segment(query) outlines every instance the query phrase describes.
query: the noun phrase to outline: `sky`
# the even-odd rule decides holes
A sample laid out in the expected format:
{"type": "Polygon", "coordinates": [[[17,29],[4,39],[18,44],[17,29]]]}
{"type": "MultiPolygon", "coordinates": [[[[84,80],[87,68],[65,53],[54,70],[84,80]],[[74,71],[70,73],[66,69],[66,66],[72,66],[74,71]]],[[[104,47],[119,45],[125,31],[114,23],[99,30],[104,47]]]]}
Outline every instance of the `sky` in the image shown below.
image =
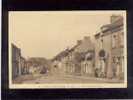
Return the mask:
{"type": "Polygon", "coordinates": [[[25,58],[30,57],[44,57],[48,59],[52,58],[60,52],[64,50],[69,47],[70,48],[75,45],[76,45],[76,41],[79,40],[83,39],[84,36],[89,36],[93,37],[93,35],[97,33],[102,25],[109,24],[110,22],[110,16],[113,14],[125,14],[125,12],[123,11],[10,11],[9,14],[9,41],[14,44],[18,47],[21,48],[21,53],[25,58]]]}

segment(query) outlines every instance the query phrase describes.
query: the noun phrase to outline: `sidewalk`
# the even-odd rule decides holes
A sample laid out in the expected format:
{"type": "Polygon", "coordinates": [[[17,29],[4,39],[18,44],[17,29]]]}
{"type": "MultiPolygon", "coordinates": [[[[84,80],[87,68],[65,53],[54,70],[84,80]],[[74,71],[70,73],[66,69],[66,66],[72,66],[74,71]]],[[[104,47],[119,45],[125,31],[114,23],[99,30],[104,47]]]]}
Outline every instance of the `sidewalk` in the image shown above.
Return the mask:
{"type": "Polygon", "coordinates": [[[19,76],[13,80],[13,83],[22,83],[23,81],[30,80],[37,80],[35,79],[40,78],[44,75],[40,74],[33,74],[35,75],[31,74],[27,74],[29,75],[23,75],[19,76]]]}
{"type": "Polygon", "coordinates": [[[125,80],[120,80],[115,78],[113,79],[103,78],[99,78],[86,76],[82,76],[70,75],[66,75],[66,77],[70,77],[82,79],[92,80],[105,82],[106,83],[123,83],[124,81],[125,80]]]}

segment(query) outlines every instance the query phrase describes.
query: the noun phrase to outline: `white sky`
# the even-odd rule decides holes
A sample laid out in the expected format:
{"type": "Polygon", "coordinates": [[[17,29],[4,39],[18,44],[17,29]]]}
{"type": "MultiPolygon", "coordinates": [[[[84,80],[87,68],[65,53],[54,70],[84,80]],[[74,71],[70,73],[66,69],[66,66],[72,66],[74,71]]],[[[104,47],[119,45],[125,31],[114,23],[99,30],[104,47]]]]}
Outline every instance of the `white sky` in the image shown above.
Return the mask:
{"type": "Polygon", "coordinates": [[[51,58],[57,54],[61,51],[68,47],[71,47],[76,44],[76,40],[83,39],[84,36],[91,36],[97,32],[100,28],[100,26],[105,25],[103,24],[108,24],[110,20],[110,15],[115,14],[122,14],[125,12],[115,11],[117,12],[111,11],[74,11],[76,12],[68,11],[63,12],[61,11],[56,12],[52,11],[48,12],[44,11],[40,11],[20,12],[17,11],[13,12],[9,12],[9,34],[10,42],[14,43],[17,47],[21,48],[22,55],[25,57],[42,57],[51,58]]]}

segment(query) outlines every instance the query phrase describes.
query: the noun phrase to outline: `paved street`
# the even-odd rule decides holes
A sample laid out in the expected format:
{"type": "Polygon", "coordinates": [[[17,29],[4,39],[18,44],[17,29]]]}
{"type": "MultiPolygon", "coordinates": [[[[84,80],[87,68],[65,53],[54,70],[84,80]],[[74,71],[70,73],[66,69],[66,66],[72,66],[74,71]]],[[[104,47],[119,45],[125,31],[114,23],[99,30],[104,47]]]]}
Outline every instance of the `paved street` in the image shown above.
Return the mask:
{"type": "MultiPolygon", "coordinates": [[[[56,75],[49,75],[41,74],[43,75],[38,75],[30,76],[32,75],[23,76],[23,78],[17,78],[19,79],[19,83],[33,84],[36,83],[34,84],[39,84],[43,83],[41,84],[48,83],[118,83],[122,82],[122,81],[115,79],[111,79],[113,80],[109,79],[95,78],[79,76],[65,75],[66,76],[56,75]],[[29,77],[30,79],[27,78],[29,77]]],[[[16,78],[16,82],[18,82],[17,80],[16,78]]]]}

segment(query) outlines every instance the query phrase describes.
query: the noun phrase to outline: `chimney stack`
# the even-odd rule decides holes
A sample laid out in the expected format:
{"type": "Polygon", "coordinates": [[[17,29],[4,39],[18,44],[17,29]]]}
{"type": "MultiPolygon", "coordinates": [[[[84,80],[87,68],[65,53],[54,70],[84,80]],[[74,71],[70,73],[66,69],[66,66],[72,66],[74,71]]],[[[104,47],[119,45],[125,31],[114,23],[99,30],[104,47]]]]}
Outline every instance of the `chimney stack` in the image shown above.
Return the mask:
{"type": "Polygon", "coordinates": [[[80,45],[82,42],[82,40],[77,40],[77,44],[80,45]]]}
{"type": "Polygon", "coordinates": [[[119,15],[112,15],[110,19],[110,22],[113,23],[115,22],[121,18],[123,17],[119,15]]]}
{"type": "Polygon", "coordinates": [[[90,40],[90,36],[84,36],[84,40],[90,40]]]}

